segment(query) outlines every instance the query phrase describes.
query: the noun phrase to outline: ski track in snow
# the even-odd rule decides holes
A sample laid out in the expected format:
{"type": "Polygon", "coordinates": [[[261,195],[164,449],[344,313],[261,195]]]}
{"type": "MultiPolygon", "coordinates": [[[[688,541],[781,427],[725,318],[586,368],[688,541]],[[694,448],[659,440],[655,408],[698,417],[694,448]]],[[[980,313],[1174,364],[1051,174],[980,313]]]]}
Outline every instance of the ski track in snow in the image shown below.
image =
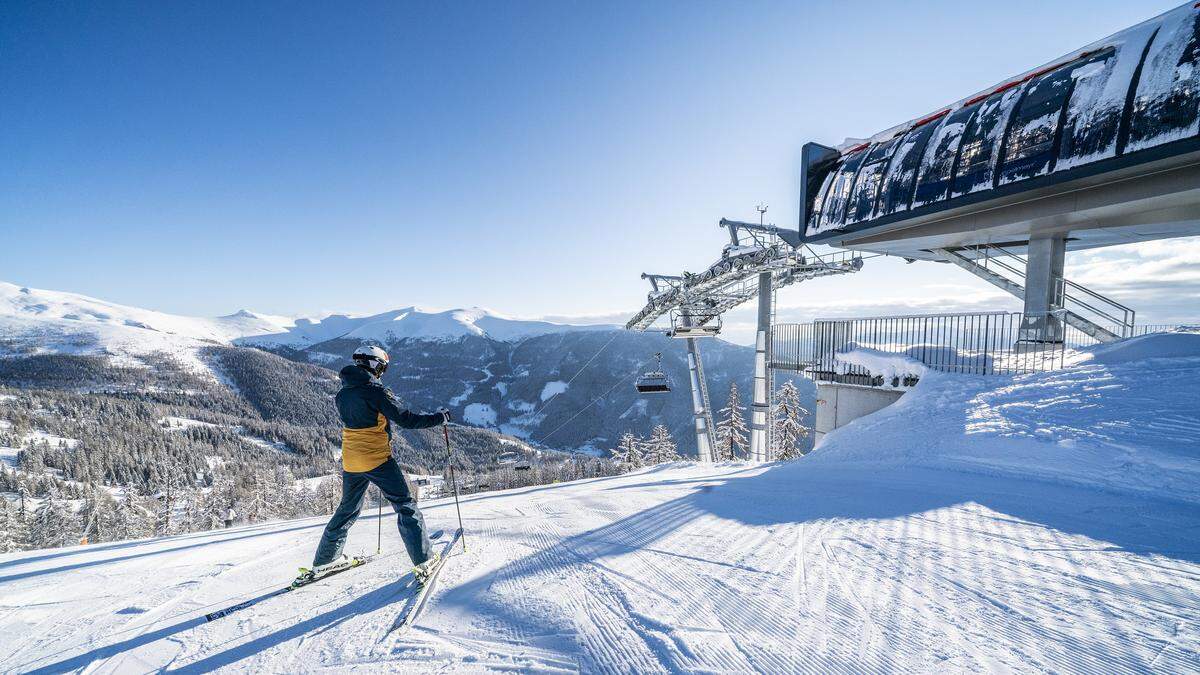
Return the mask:
{"type": "MultiPolygon", "coordinates": [[[[747,672],[879,673],[899,670],[1129,672],[1195,670],[1200,651],[1194,620],[1200,613],[1200,507],[1046,483],[917,469],[882,474],[864,469],[837,469],[804,462],[772,468],[733,465],[658,469],[625,476],[466,497],[467,551],[455,548],[425,615],[411,631],[399,636],[385,632],[415,589],[390,516],[385,524],[385,556],[361,568],[205,624],[203,614],[283,585],[308,560],[324,523],[319,519],[274,523],[174,538],[9,555],[0,560],[2,672],[301,671],[389,668],[405,671],[674,672],[747,672]]],[[[352,533],[348,551],[369,551],[374,544],[374,516],[367,516],[352,533]]],[[[453,506],[442,500],[425,506],[432,528],[453,531],[453,506]]]]}
{"type": "MultiPolygon", "coordinates": [[[[400,671],[652,673],[667,672],[872,673],[909,672],[1074,672],[1083,673],[1200,672],[1200,505],[1194,485],[1199,441],[1200,359],[1176,359],[1158,364],[1086,364],[1062,372],[1002,380],[929,377],[898,404],[836,432],[809,458],[781,465],[666,465],[623,476],[468,496],[462,502],[467,547],[453,550],[423,616],[407,633],[387,632],[415,589],[391,514],[384,517],[384,557],[354,570],[207,623],[203,615],[281,587],[310,559],[325,521],[321,518],[253,525],[216,532],[0,556],[0,672],[59,673],[400,671]]],[[[349,536],[348,553],[371,552],[375,545],[375,515],[367,512],[349,536]]],[[[456,528],[454,504],[443,499],[422,504],[431,530],[456,528]]]]}

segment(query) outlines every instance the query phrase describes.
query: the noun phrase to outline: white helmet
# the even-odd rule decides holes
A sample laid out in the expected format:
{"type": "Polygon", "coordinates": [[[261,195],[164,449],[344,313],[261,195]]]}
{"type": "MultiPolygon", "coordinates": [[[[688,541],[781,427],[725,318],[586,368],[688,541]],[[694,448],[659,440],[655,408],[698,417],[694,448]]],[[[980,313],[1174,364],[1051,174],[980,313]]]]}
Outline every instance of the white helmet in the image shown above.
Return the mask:
{"type": "Polygon", "coordinates": [[[376,377],[381,377],[388,367],[389,361],[389,356],[382,348],[372,345],[363,345],[354,351],[352,358],[356,364],[364,368],[370,372],[376,377]]]}

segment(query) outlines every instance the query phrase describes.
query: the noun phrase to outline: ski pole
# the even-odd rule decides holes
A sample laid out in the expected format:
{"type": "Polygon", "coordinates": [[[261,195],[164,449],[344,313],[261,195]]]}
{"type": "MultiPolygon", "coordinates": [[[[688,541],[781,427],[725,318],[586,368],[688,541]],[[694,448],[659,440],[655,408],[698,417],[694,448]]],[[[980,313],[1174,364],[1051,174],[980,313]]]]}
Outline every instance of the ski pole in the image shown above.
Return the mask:
{"type": "Polygon", "coordinates": [[[381,543],[382,521],[382,503],[383,499],[382,494],[381,487],[377,486],[377,504],[378,508],[377,513],[377,549],[376,553],[377,555],[381,554],[381,543]]]}
{"type": "Polygon", "coordinates": [[[459,496],[452,457],[449,433],[447,424],[443,423],[443,430],[446,447],[449,470],[455,501],[457,515],[459,524],[459,528],[462,533],[462,537],[463,551],[466,551],[465,532],[461,515],[461,510],[459,502],[459,496]]]}

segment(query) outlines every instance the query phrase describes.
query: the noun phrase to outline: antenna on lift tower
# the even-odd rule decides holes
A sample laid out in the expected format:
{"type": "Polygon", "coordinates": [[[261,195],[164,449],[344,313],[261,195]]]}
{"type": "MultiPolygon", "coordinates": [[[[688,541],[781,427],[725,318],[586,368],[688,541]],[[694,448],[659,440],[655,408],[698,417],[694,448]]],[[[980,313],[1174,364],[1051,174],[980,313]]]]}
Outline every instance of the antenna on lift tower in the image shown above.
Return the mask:
{"type": "Polygon", "coordinates": [[[769,207],[765,204],[760,204],[755,207],[760,216],[760,226],[764,226],[764,220],[765,214],[769,207]]]}

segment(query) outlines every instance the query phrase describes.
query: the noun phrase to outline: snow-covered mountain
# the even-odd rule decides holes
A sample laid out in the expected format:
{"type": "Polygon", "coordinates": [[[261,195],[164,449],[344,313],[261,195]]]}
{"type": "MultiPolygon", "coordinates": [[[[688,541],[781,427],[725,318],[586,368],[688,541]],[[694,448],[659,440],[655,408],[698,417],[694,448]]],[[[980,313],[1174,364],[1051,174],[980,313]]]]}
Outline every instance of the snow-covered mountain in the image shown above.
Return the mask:
{"type": "MultiPolygon", "coordinates": [[[[367,316],[332,315],[317,319],[276,316],[245,311],[214,318],[189,317],[126,306],[72,293],[38,290],[0,282],[0,356],[23,357],[51,354],[103,356],[115,365],[139,368],[155,367],[165,359],[216,382],[230,382],[229,375],[211,355],[217,347],[261,349],[303,363],[337,370],[360,343],[372,342],[383,344],[393,356],[385,381],[414,409],[430,410],[447,405],[457,419],[559,449],[604,452],[626,431],[646,436],[654,425],[667,425],[685,453],[694,452],[686,360],[682,344],[657,334],[630,333],[613,326],[580,326],[513,319],[480,308],[439,311],[410,307],[367,316]],[[680,390],[676,395],[645,397],[635,394],[632,375],[649,367],[652,354],[663,352],[663,365],[680,390]]],[[[736,381],[744,399],[750,388],[752,350],[714,340],[705,345],[706,372],[717,408],[723,407],[730,385],[736,381]]],[[[796,381],[811,400],[812,384],[806,380],[796,381]]]]}
{"type": "Polygon", "coordinates": [[[576,326],[537,321],[511,319],[481,308],[461,309],[439,311],[410,307],[363,317],[332,315],[318,320],[299,318],[284,330],[269,334],[247,334],[234,341],[239,344],[258,346],[275,346],[304,347],[335,339],[356,340],[362,342],[372,341],[387,344],[406,339],[433,341],[451,341],[466,337],[481,337],[501,341],[513,341],[547,334],[578,330],[604,330],[610,326],[576,326]]]}
{"type": "Polygon", "coordinates": [[[469,336],[509,341],[557,332],[609,328],[604,326],[577,326],[509,318],[481,308],[436,311],[414,306],[367,316],[332,315],[320,318],[285,317],[242,310],[223,317],[192,317],[126,306],[74,293],[28,288],[0,281],[0,334],[10,347],[23,345],[48,350],[106,353],[135,357],[156,351],[176,352],[191,340],[209,343],[301,347],[340,338],[364,341],[390,342],[402,339],[453,340],[469,336]]]}
{"type": "MultiPolygon", "coordinates": [[[[894,405],[836,431],[812,455],[784,464],[667,465],[621,476],[465,497],[461,505],[469,546],[452,552],[422,617],[407,634],[387,631],[415,593],[395,527],[383,527],[384,559],[206,623],[204,614],[261,597],[308,563],[326,520],[312,518],[151,540],[0,555],[0,671],[29,673],[96,672],[636,672],[831,673],[950,672],[1193,673],[1200,662],[1200,481],[1200,339],[1150,337],[1097,351],[1093,359],[1061,371],[1014,377],[932,374],[894,405]]],[[[422,503],[430,528],[450,530],[458,523],[452,500],[422,503]]],[[[373,551],[377,540],[372,511],[350,533],[348,552],[373,551]]]]}
{"type": "Polygon", "coordinates": [[[65,334],[99,333],[122,329],[133,329],[209,342],[229,343],[238,338],[281,332],[294,325],[294,321],[286,317],[258,314],[244,310],[223,317],[207,318],[176,315],[117,304],[73,293],[29,288],[0,281],[0,325],[8,337],[22,328],[39,323],[57,327],[65,334]]]}

